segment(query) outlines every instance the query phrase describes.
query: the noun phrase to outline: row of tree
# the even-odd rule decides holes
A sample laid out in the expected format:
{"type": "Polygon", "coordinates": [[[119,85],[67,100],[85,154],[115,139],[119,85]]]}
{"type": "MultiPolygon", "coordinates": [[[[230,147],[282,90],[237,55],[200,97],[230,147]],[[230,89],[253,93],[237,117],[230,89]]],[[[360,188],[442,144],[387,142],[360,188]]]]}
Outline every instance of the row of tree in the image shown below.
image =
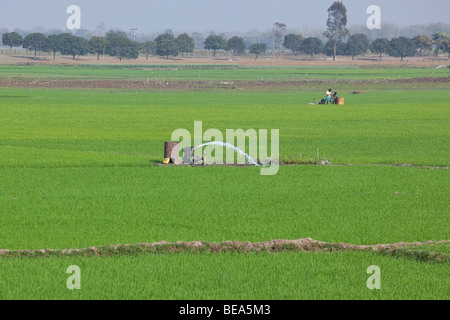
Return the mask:
{"type": "MultiPolygon", "coordinates": [[[[194,39],[185,33],[176,37],[170,33],[161,34],[153,41],[137,42],[129,38],[126,33],[119,31],[108,31],[104,37],[92,36],[89,40],[67,33],[46,36],[41,33],[31,33],[24,38],[16,32],[4,33],[2,37],[2,43],[11,48],[21,46],[26,49],[34,52],[35,59],[37,51],[48,52],[52,53],[54,58],[58,52],[64,55],[71,55],[75,61],[76,56],[82,56],[89,53],[97,55],[97,59],[102,55],[106,54],[123,59],[123,58],[136,59],[140,54],[144,54],[148,60],[149,55],[156,55],[165,57],[182,55],[194,52],[194,39]]],[[[277,22],[274,26],[274,32],[276,36],[277,49],[281,51],[285,48],[291,51],[292,56],[301,53],[311,55],[311,60],[314,55],[323,53],[329,56],[344,55],[353,57],[366,54],[369,49],[372,53],[379,54],[381,59],[383,54],[401,58],[422,54],[424,49],[430,51],[434,48],[438,54],[440,49],[450,55],[450,38],[444,33],[436,33],[431,37],[424,35],[420,35],[413,38],[400,37],[389,40],[385,38],[378,38],[371,42],[365,34],[358,34],[350,35],[347,41],[343,42],[340,37],[335,41],[332,37],[324,44],[321,39],[314,37],[303,38],[300,34],[290,34],[283,36],[283,25],[277,22]]],[[[212,51],[214,58],[218,50],[226,50],[234,56],[243,55],[247,50],[257,58],[261,54],[267,51],[267,45],[258,43],[247,46],[242,37],[234,36],[227,40],[223,36],[211,34],[204,41],[204,48],[212,51]]]]}
{"type": "Polygon", "coordinates": [[[450,38],[442,33],[436,33],[431,37],[424,35],[417,36],[411,39],[404,37],[400,37],[389,40],[385,38],[378,38],[371,42],[365,34],[355,34],[349,36],[346,43],[341,40],[337,40],[335,48],[333,38],[323,44],[319,38],[311,37],[304,39],[301,35],[295,34],[285,35],[283,44],[286,48],[290,49],[293,55],[299,53],[310,54],[312,59],[314,54],[324,53],[329,56],[337,55],[354,57],[358,55],[364,55],[370,50],[372,53],[379,54],[381,59],[383,54],[387,54],[393,57],[405,58],[417,55],[422,56],[423,50],[432,51],[434,47],[436,55],[441,50],[450,55],[450,38]]]}
{"type": "Polygon", "coordinates": [[[3,33],[2,40],[3,45],[9,46],[11,51],[12,47],[17,47],[21,46],[26,49],[34,52],[35,59],[37,51],[48,52],[52,52],[54,59],[58,51],[63,55],[68,55],[72,56],[74,60],[77,55],[82,56],[89,53],[93,54],[97,54],[97,60],[101,54],[109,54],[120,59],[125,58],[138,58],[142,45],[128,38],[124,32],[118,31],[111,31],[106,34],[106,37],[93,36],[89,40],[67,33],[46,36],[41,33],[33,33],[29,34],[24,38],[19,34],[15,32],[7,33],[3,33]]]}
{"type": "MultiPolygon", "coordinates": [[[[333,46],[333,61],[337,55],[349,55],[353,57],[358,54],[362,54],[366,53],[371,43],[365,34],[356,34],[349,37],[348,42],[344,45],[342,41],[350,34],[346,27],[347,23],[347,10],[342,1],[335,1],[328,9],[328,18],[326,22],[327,28],[323,35],[328,39],[329,47],[333,46]]],[[[380,60],[383,53],[387,53],[392,56],[402,58],[415,55],[418,48],[421,55],[423,49],[430,48],[435,44],[436,46],[436,52],[438,55],[440,49],[448,53],[450,58],[450,40],[445,33],[437,33],[433,34],[433,40],[425,35],[417,36],[412,39],[404,37],[392,38],[390,41],[385,38],[379,38],[374,40],[372,44],[372,51],[376,53],[380,53],[380,60]]]]}
{"type": "MultiPolygon", "coordinates": [[[[33,52],[36,59],[37,52],[48,52],[52,53],[54,59],[58,52],[64,55],[71,55],[75,61],[76,56],[82,56],[89,53],[97,55],[97,59],[99,60],[100,55],[107,54],[118,58],[121,60],[124,58],[137,59],[142,52],[148,60],[149,55],[165,56],[165,57],[182,55],[194,52],[194,39],[185,33],[175,38],[173,34],[169,33],[160,34],[154,41],[137,42],[129,38],[125,32],[119,31],[108,31],[104,37],[96,36],[92,36],[89,40],[67,33],[46,36],[42,33],[33,33],[29,34],[24,38],[16,32],[4,33],[2,36],[2,44],[10,47],[10,53],[13,47],[22,47],[33,52]]],[[[224,50],[231,51],[233,55],[242,55],[246,51],[247,47],[242,37],[233,37],[228,40],[220,36],[211,35],[204,40],[205,49],[213,51],[213,56],[216,55],[217,50],[224,50]]],[[[256,57],[267,50],[266,44],[253,44],[248,48],[251,53],[256,54],[256,57]]]]}

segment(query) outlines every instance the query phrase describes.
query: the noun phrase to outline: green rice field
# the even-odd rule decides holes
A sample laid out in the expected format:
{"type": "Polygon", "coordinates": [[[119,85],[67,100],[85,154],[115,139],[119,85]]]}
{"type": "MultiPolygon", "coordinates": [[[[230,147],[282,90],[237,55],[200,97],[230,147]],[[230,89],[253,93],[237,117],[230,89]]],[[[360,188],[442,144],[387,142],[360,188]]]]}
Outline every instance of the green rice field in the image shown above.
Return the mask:
{"type": "MultiPolygon", "coordinates": [[[[404,242],[450,240],[450,201],[450,82],[428,83],[392,83],[388,80],[430,77],[450,77],[450,69],[407,68],[403,69],[361,69],[354,67],[282,67],[272,68],[189,66],[172,67],[131,65],[120,68],[110,65],[76,67],[50,66],[0,66],[0,79],[37,79],[142,80],[148,77],[163,77],[172,81],[256,81],[263,79],[280,82],[264,89],[240,88],[182,89],[130,89],[110,88],[98,89],[0,86],[0,249],[24,250],[85,248],[113,244],[133,244],[163,241],[267,241],[273,239],[299,239],[309,237],[320,241],[371,245],[404,242]],[[202,121],[203,129],[217,128],[225,135],[227,129],[279,129],[280,161],[293,163],[280,166],[277,175],[260,176],[260,168],[252,166],[185,166],[163,165],[164,145],[175,129],[184,128],[193,134],[195,121],[202,121]],[[314,98],[321,98],[330,86],[346,99],[344,105],[307,105],[314,98]],[[290,81],[307,78],[331,82],[324,87],[312,84],[303,88],[290,81]],[[329,160],[330,165],[316,165],[317,157],[329,160]],[[371,83],[358,85],[357,81],[375,81],[371,83]]],[[[0,257],[0,299],[397,299],[450,299],[450,266],[448,262],[391,256],[369,251],[346,252],[174,253],[88,257],[0,257]],[[81,290],[68,290],[66,267],[77,264],[82,271],[81,290]],[[366,268],[375,264],[381,268],[381,290],[368,290],[366,268]]],[[[411,248],[449,256],[449,243],[411,248]]]]}
{"type": "Polygon", "coordinates": [[[78,66],[44,66],[38,65],[24,66],[11,66],[5,65],[0,68],[0,77],[15,77],[69,79],[107,79],[111,80],[118,79],[135,79],[142,80],[148,78],[164,78],[169,81],[176,80],[221,80],[225,81],[236,80],[254,81],[259,80],[279,80],[312,79],[341,80],[395,79],[425,77],[449,77],[449,69],[419,68],[384,68],[375,66],[371,68],[359,68],[355,66],[313,66],[248,67],[231,64],[215,65],[184,65],[160,64],[156,65],[150,64],[85,64],[78,66]]]}

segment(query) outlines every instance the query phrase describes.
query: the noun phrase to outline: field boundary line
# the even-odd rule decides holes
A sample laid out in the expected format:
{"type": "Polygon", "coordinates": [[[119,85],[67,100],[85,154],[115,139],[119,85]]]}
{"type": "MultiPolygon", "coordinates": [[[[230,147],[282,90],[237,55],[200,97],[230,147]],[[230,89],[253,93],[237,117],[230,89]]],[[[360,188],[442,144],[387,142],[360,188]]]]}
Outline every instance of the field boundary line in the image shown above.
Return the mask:
{"type": "Polygon", "coordinates": [[[179,90],[186,89],[245,89],[275,87],[278,88],[286,88],[293,85],[295,88],[314,87],[332,84],[359,86],[388,85],[399,84],[442,84],[446,85],[450,83],[450,76],[410,77],[412,78],[385,78],[363,79],[349,79],[321,78],[313,79],[301,77],[296,79],[276,78],[267,78],[263,80],[253,79],[243,80],[235,78],[213,79],[198,80],[194,78],[168,78],[164,81],[158,80],[158,77],[151,77],[148,82],[144,76],[140,79],[130,78],[125,80],[112,77],[107,79],[98,79],[72,78],[73,79],[61,78],[55,79],[50,77],[46,78],[44,83],[38,78],[31,82],[29,77],[21,76],[9,77],[0,75],[0,87],[29,88],[79,89],[164,89],[162,88],[179,90]]]}
{"type": "Polygon", "coordinates": [[[185,253],[217,253],[228,252],[251,253],[267,252],[271,253],[278,252],[332,252],[355,251],[369,251],[399,257],[412,258],[417,260],[450,263],[450,254],[434,252],[430,252],[422,250],[407,250],[412,247],[445,244],[450,244],[450,240],[446,240],[419,242],[401,242],[389,244],[360,245],[341,242],[337,243],[318,241],[311,238],[305,238],[303,239],[288,240],[280,239],[263,242],[235,241],[212,242],[196,241],[186,242],[182,241],[172,242],[163,241],[151,243],[127,244],[121,244],[75,249],[51,249],[29,250],[16,250],[0,249],[0,258],[13,257],[24,257],[81,256],[106,256],[150,254],[185,253]]]}

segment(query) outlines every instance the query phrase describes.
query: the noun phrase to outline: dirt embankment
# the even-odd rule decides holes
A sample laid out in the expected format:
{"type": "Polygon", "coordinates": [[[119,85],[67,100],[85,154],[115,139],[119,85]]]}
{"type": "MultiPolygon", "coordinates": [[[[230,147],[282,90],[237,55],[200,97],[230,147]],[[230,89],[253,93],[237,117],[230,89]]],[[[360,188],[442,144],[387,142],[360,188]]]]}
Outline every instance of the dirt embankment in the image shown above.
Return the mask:
{"type": "Polygon", "coordinates": [[[36,60],[33,53],[27,53],[23,50],[13,50],[13,55],[6,54],[0,55],[0,64],[13,65],[21,64],[24,65],[63,65],[76,66],[80,64],[121,64],[125,65],[134,64],[166,64],[170,65],[185,64],[206,64],[252,66],[359,66],[382,67],[436,67],[440,65],[449,65],[448,55],[442,53],[439,57],[434,56],[410,57],[401,60],[395,57],[383,56],[381,60],[378,55],[369,55],[354,57],[338,56],[335,61],[330,57],[322,55],[312,57],[308,55],[298,55],[284,54],[280,56],[263,55],[256,59],[254,55],[242,56],[238,56],[234,57],[230,54],[218,53],[214,59],[212,53],[207,51],[197,52],[194,57],[188,55],[168,58],[155,56],[151,56],[147,59],[142,56],[137,59],[124,59],[121,61],[117,58],[106,55],[101,56],[99,61],[95,55],[90,55],[77,57],[74,61],[71,56],[65,56],[57,55],[55,60],[52,54],[38,55],[36,60]]]}
{"type": "Polygon", "coordinates": [[[369,80],[317,80],[301,79],[285,81],[225,81],[167,81],[143,80],[139,81],[135,80],[69,80],[65,79],[45,80],[39,80],[20,78],[0,78],[0,87],[35,88],[47,88],[64,89],[68,88],[91,89],[156,89],[160,90],[187,89],[233,89],[237,88],[246,89],[269,88],[306,87],[320,86],[333,84],[350,85],[356,86],[365,85],[388,84],[413,84],[436,83],[450,83],[450,76],[446,77],[422,77],[402,79],[386,79],[381,80],[377,79],[369,80]]]}
{"type": "Polygon", "coordinates": [[[333,243],[314,240],[310,238],[290,240],[281,239],[262,242],[243,242],[239,241],[209,242],[198,241],[186,242],[180,241],[172,243],[163,241],[159,242],[150,243],[115,245],[77,249],[52,249],[30,250],[0,250],[0,257],[39,257],[62,256],[100,256],[123,255],[150,254],[184,253],[188,252],[193,253],[211,253],[234,252],[246,253],[255,252],[280,252],[287,251],[302,252],[313,251],[317,252],[346,251],[373,251],[381,253],[428,261],[429,260],[450,263],[449,255],[440,253],[406,250],[407,249],[416,246],[420,246],[442,244],[450,243],[450,240],[418,242],[402,242],[390,244],[360,245],[345,243],[333,243]]]}

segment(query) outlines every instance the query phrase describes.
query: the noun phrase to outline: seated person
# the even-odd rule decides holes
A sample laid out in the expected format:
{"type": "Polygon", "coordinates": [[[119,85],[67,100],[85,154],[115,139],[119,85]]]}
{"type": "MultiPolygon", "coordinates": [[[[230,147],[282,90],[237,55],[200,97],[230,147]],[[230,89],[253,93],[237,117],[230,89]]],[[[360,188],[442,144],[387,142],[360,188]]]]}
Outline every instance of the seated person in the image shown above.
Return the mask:
{"type": "Polygon", "coordinates": [[[333,104],[337,104],[338,100],[338,97],[337,92],[334,92],[333,96],[332,97],[332,102],[333,104]]]}

